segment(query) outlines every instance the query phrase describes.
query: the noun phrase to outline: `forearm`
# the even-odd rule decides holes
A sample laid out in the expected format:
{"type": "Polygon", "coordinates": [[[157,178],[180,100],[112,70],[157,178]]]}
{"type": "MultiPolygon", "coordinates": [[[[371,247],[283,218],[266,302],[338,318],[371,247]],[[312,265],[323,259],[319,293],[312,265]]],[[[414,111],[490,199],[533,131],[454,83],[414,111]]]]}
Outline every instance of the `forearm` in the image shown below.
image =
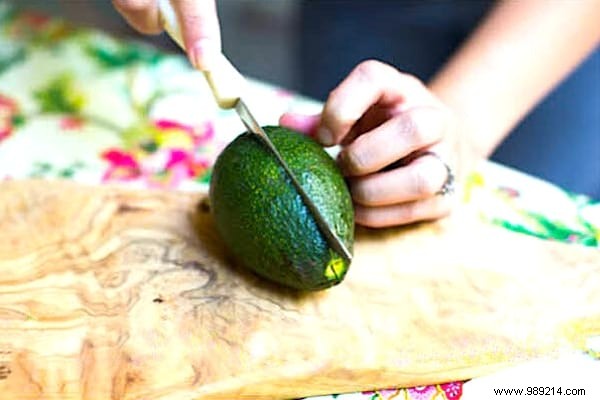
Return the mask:
{"type": "Polygon", "coordinates": [[[459,117],[459,134],[467,136],[471,152],[476,157],[487,157],[526,113],[562,79],[572,71],[600,42],[600,0],[512,0],[500,2],[473,34],[430,83],[431,88],[459,117]]]}

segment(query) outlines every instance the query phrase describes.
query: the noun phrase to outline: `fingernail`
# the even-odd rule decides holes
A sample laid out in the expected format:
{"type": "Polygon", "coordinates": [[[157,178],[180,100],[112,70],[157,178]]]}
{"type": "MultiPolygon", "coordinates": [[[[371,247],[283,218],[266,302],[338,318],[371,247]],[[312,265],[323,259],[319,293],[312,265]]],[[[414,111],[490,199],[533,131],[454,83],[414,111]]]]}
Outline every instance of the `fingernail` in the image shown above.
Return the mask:
{"type": "Polygon", "coordinates": [[[189,54],[190,61],[195,68],[199,70],[206,70],[210,69],[210,66],[215,64],[218,58],[220,51],[218,47],[212,39],[204,38],[199,40],[193,45],[189,54]]]}
{"type": "Polygon", "coordinates": [[[318,139],[322,144],[326,146],[330,146],[334,144],[333,134],[332,133],[328,128],[324,127],[321,127],[317,130],[316,135],[318,139]]]}

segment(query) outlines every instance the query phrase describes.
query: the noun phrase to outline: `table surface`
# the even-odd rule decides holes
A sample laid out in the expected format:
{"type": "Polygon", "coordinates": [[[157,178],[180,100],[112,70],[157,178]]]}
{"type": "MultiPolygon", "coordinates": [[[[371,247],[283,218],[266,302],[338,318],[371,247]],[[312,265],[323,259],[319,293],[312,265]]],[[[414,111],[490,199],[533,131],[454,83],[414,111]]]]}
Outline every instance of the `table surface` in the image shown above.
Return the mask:
{"type": "MultiPolygon", "coordinates": [[[[0,180],[32,178],[68,179],[88,184],[121,184],[129,187],[192,191],[206,191],[210,182],[211,168],[220,150],[244,129],[234,113],[218,109],[201,74],[191,69],[183,56],[166,54],[141,44],[121,41],[101,32],[73,27],[62,21],[28,13],[16,13],[0,0],[0,180]]],[[[509,168],[486,161],[466,181],[463,201],[469,203],[486,222],[545,239],[563,241],[586,246],[600,247],[600,204],[509,168]]],[[[388,389],[372,392],[325,396],[319,399],[481,399],[493,387],[509,387],[520,379],[527,386],[546,384],[557,378],[565,379],[564,371],[575,371],[579,374],[600,374],[600,337],[589,340],[587,351],[517,367],[496,375],[467,381],[413,388],[388,389]]],[[[321,104],[272,85],[251,80],[248,100],[258,119],[263,125],[276,124],[280,114],[287,110],[314,113],[320,110],[321,104]]]]}

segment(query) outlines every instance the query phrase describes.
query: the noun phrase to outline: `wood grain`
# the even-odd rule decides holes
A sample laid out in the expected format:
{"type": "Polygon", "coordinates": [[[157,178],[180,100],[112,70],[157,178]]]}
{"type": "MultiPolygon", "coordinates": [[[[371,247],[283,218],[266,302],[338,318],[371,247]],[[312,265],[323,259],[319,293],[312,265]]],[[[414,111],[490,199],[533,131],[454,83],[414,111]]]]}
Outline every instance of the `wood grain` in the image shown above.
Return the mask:
{"type": "Polygon", "coordinates": [[[0,399],[279,399],[396,386],[408,386],[472,378],[536,356],[554,356],[580,347],[589,335],[600,334],[600,258],[598,250],[543,241],[482,224],[464,210],[444,222],[394,230],[357,232],[354,263],[343,284],[321,293],[301,294],[275,287],[236,266],[216,234],[204,195],[79,186],[68,182],[24,181],[0,183],[0,399]]]}

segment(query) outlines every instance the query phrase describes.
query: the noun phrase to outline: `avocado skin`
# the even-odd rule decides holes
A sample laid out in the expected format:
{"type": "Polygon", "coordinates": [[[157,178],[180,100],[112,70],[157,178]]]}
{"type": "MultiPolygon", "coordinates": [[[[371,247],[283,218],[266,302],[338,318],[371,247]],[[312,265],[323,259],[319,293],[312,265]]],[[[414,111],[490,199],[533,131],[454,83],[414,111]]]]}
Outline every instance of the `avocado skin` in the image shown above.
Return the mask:
{"type": "MultiPolygon", "coordinates": [[[[252,133],[243,133],[231,142],[220,154],[214,166],[210,189],[210,202],[217,229],[232,254],[245,266],[264,278],[295,289],[304,290],[321,290],[342,282],[349,266],[331,249],[287,174],[263,143],[252,133]],[[336,275],[324,274],[332,259],[337,259],[336,275]]],[[[288,129],[276,126],[267,126],[263,128],[304,189],[338,236],[351,252],[354,235],[354,217],[352,201],[348,188],[334,160],[311,138],[288,129]]]]}

